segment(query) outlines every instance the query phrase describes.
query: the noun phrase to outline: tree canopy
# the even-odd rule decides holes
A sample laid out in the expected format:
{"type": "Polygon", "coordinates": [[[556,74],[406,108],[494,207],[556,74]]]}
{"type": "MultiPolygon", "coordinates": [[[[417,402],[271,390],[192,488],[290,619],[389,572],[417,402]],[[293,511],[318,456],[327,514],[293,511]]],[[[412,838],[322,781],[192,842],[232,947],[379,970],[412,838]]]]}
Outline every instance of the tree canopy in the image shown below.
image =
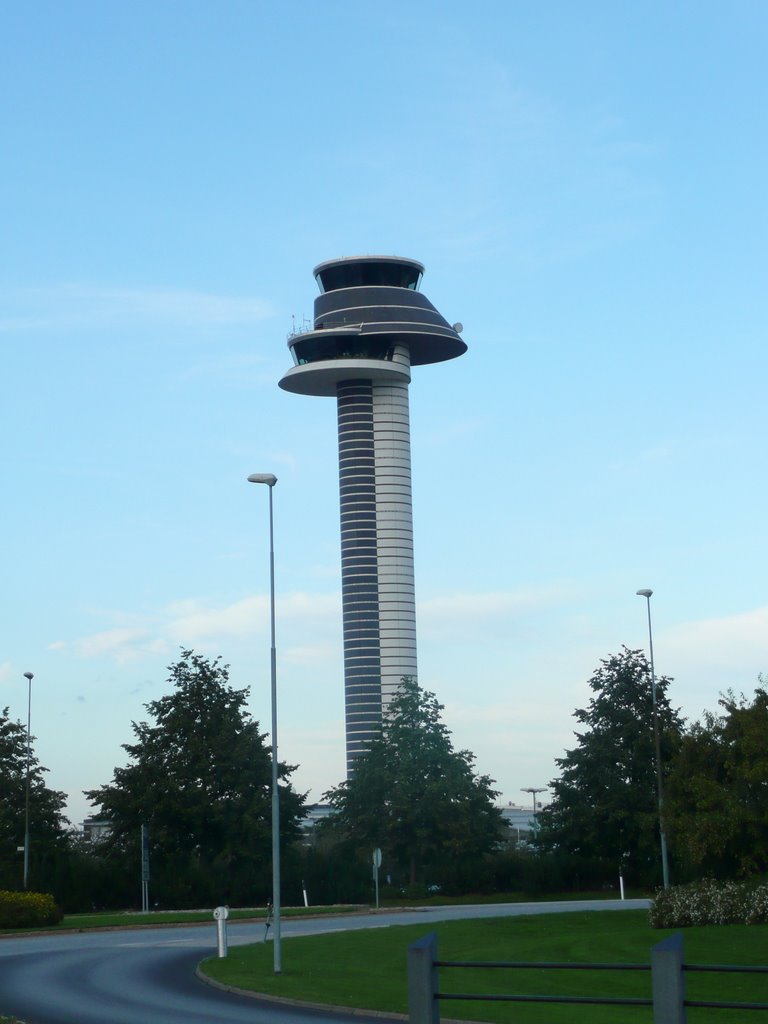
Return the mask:
{"type": "MultiPolygon", "coordinates": [[[[542,849],[568,854],[581,861],[594,880],[612,878],[621,870],[637,882],[657,881],[660,870],[656,764],[653,722],[652,671],[642,651],[623,648],[619,654],[605,658],[588,683],[594,694],[586,708],[575,710],[574,716],[586,729],[576,732],[577,744],[556,761],[562,775],[551,783],[552,803],[540,813],[538,843],[542,849]]],[[[666,775],[672,757],[680,742],[682,718],[670,704],[667,692],[671,679],[664,676],[656,680],[656,701],[660,733],[662,769],[666,775]]]]}
{"type": "MultiPolygon", "coordinates": [[[[138,876],[139,829],[144,824],[149,829],[153,896],[168,904],[182,905],[213,900],[246,903],[269,894],[271,834],[271,754],[257,723],[244,708],[249,690],[229,686],[229,668],[217,659],[213,661],[184,649],[178,662],[168,667],[174,691],[144,706],[153,722],[132,723],[136,742],[124,745],[130,763],[114,770],[113,782],[85,793],[111,827],[105,849],[134,865],[138,876]]],[[[293,790],[289,780],[294,767],[279,764],[281,833],[284,840],[295,838],[303,811],[304,798],[293,790]]]]}
{"type": "Polygon", "coordinates": [[[751,702],[730,692],[720,698],[721,714],[706,713],[686,731],[673,764],[665,798],[670,838],[690,873],[711,874],[717,877],[744,876],[768,870],[768,693],[762,678],[751,702]]]}
{"type": "MultiPolygon", "coordinates": [[[[23,854],[17,849],[24,846],[26,791],[27,749],[27,730],[23,723],[9,719],[8,708],[4,708],[0,714],[0,889],[21,889],[23,881],[23,854]]],[[[47,788],[43,774],[48,770],[41,766],[34,752],[33,737],[30,737],[30,782],[29,815],[30,830],[29,887],[39,886],[48,875],[51,858],[65,847],[67,822],[63,814],[66,798],[66,794],[47,788]]]]}
{"type": "Polygon", "coordinates": [[[494,805],[493,779],[475,772],[472,752],[454,749],[449,731],[441,719],[442,706],[433,693],[420,689],[414,678],[405,677],[400,690],[386,710],[382,733],[355,762],[351,777],[325,795],[335,810],[330,824],[366,850],[382,848],[387,873],[405,872],[410,883],[435,881],[442,883],[499,843],[503,827],[500,813],[494,805]]]}

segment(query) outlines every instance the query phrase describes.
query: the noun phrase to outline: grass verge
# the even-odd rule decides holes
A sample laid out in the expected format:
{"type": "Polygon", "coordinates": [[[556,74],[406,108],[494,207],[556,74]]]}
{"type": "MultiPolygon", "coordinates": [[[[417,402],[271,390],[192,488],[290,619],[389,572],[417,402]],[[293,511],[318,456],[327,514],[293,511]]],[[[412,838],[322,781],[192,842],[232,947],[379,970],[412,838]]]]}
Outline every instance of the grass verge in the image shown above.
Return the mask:
{"type": "MultiPolygon", "coordinates": [[[[212,910],[174,911],[158,911],[145,914],[131,911],[66,915],[58,925],[19,929],[0,929],[0,935],[12,934],[17,931],[49,931],[84,930],[98,928],[114,928],[160,926],[203,923],[213,923],[213,915],[212,910]]],[[[285,917],[295,917],[346,914],[365,909],[359,906],[324,906],[322,907],[308,907],[282,908],[281,915],[285,917]]],[[[229,921],[266,919],[267,908],[230,909],[229,921]]],[[[1,1017],[0,1024],[4,1024],[1,1017]]]]}
{"type": "MultiPolygon", "coordinates": [[[[597,911],[411,925],[289,939],[284,943],[282,975],[273,975],[271,943],[233,948],[225,960],[211,958],[202,962],[201,971],[223,984],[304,1001],[406,1013],[406,953],[408,945],[432,929],[437,932],[440,959],[650,963],[650,948],[671,932],[651,929],[645,911],[597,911]]],[[[650,997],[650,972],[624,972],[513,970],[441,970],[440,987],[443,992],[520,993],[650,997]]],[[[449,1001],[440,1005],[445,1018],[524,1024],[643,1024],[651,1019],[651,1008],[538,1004],[511,1004],[449,1001]]],[[[684,928],[686,963],[766,963],[768,925],[684,928]]],[[[697,974],[688,977],[690,998],[768,1002],[768,976],[697,974]]],[[[717,1011],[717,1024],[736,1024],[744,1021],[744,1011],[717,1011]]],[[[690,1024],[704,1024],[712,1011],[689,1009],[690,1024]]]]}
{"type": "MultiPolygon", "coordinates": [[[[380,904],[382,908],[416,907],[429,907],[449,905],[479,905],[516,903],[577,902],[587,900],[599,900],[612,901],[620,898],[619,891],[600,890],[596,891],[578,891],[562,893],[546,893],[534,895],[522,892],[503,892],[449,896],[441,894],[431,897],[410,899],[404,896],[383,896],[380,904]]],[[[625,894],[626,899],[652,898],[653,893],[648,891],[627,892],[625,894]]]]}

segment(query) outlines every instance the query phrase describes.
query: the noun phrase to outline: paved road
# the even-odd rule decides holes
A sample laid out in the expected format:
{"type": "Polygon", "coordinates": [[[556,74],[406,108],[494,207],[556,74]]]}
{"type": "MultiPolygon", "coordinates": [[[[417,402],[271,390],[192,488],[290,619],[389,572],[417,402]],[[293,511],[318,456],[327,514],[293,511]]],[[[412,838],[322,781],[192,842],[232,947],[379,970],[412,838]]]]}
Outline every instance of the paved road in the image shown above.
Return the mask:
{"type": "MultiPolygon", "coordinates": [[[[338,1014],[284,1007],[220,991],[198,980],[193,973],[197,961],[216,952],[216,935],[213,921],[210,926],[127,931],[93,932],[65,935],[0,939],[0,1012],[16,1015],[31,1024],[268,1024],[309,1024],[312,1020],[348,1024],[349,1018],[338,1014]]],[[[423,922],[426,931],[434,921],[579,910],[635,909],[647,906],[647,901],[628,901],[494,905],[470,907],[434,907],[415,912],[387,913],[310,920],[290,919],[283,921],[283,937],[423,922]]],[[[263,925],[233,924],[229,928],[229,946],[263,940],[263,925]]],[[[356,1024],[383,1024],[382,1018],[354,1017],[356,1024]]],[[[284,962],[290,959],[290,943],[284,948],[284,962]]]]}

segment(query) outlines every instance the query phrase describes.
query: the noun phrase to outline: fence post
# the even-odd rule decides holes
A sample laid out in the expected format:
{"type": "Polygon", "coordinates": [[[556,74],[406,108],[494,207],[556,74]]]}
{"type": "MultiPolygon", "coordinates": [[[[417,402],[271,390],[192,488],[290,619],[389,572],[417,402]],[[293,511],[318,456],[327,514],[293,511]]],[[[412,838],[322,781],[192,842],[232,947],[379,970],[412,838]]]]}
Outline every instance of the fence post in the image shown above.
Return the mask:
{"type": "Polygon", "coordinates": [[[676,933],[658,943],[651,951],[653,1014],[654,1024],[686,1024],[687,1016],[685,1004],[685,985],[683,967],[683,933],[676,933]]]}
{"type": "Polygon", "coordinates": [[[437,955],[437,933],[431,932],[413,944],[408,948],[407,963],[408,985],[408,1019],[411,1024],[440,1024],[439,1004],[436,995],[438,988],[438,971],[434,963],[437,955]]]}

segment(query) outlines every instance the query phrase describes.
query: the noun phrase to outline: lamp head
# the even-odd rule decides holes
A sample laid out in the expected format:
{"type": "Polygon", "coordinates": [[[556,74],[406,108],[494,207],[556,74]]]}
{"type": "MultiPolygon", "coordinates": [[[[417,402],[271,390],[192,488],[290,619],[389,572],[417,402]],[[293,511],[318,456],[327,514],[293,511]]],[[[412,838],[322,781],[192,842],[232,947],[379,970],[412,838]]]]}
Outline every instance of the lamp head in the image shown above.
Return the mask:
{"type": "Polygon", "coordinates": [[[254,483],[266,484],[267,486],[272,487],[276,484],[277,480],[276,476],[272,474],[254,473],[248,476],[248,481],[254,483]]]}
{"type": "Polygon", "coordinates": [[[645,588],[647,589],[641,589],[636,592],[637,596],[642,596],[648,599],[652,596],[653,592],[651,589],[645,588]]]}
{"type": "Polygon", "coordinates": [[[24,677],[30,681],[30,683],[33,678],[33,673],[29,672],[25,672],[24,674],[23,672],[24,677]]]}

